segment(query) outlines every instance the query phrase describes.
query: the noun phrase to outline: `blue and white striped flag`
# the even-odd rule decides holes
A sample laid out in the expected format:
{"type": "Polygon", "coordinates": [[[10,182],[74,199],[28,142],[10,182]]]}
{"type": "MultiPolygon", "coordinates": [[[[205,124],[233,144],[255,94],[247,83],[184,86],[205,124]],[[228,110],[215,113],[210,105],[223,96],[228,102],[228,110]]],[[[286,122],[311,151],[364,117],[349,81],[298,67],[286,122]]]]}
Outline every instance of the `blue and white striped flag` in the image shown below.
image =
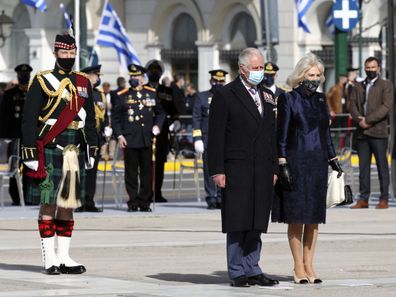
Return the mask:
{"type": "Polygon", "coordinates": [[[46,0],[21,0],[21,3],[28,5],[40,10],[40,11],[44,12],[48,9],[47,8],[46,0]]]}
{"type": "Polygon", "coordinates": [[[75,35],[73,34],[72,23],[69,14],[67,12],[63,3],[60,3],[60,8],[63,14],[66,24],[67,30],[70,35],[75,35]]]}
{"type": "Polygon", "coordinates": [[[103,46],[112,47],[116,49],[121,67],[123,69],[127,69],[128,65],[133,63],[136,64],[141,65],[140,59],[138,57],[136,52],[133,47],[121,22],[115,11],[113,9],[110,3],[107,2],[106,6],[104,10],[101,22],[99,29],[99,34],[97,40],[97,44],[103,46]]]}
{"type": "Polygon", "coordinates": [[[314,0],[295,0],[297,10],[298,18],[298,26],[302,28],[306,33],[310,33],[306,22],[306,18],[305,16],[308,10],[312,4],[313,4],[314,0]]]}

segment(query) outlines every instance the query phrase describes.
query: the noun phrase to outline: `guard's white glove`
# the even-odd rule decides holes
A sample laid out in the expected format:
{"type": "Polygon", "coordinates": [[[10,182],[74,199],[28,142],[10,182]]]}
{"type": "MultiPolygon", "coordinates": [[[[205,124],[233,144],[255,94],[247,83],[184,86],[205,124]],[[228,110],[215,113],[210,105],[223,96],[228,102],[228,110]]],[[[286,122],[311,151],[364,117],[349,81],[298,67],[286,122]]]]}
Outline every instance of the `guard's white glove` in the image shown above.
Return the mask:
{"type": "Polygon", "coordinates": [[[24,165],[31,169],[31,170],[36,171],[38,170],[38,167],[39,165],[37,160],[33,160],[35,161],[24,161],[24,165]]]}
{"type": "Polygon", "coordinates": [[[204,145],[202,140],[198,140],[194,142],[194,148],[197,153],[203,153],[204,151],[204,145]]]}
{"type": "Polygon", "coordinates": [[[160,134],[160,130],[158,126],[156,125],[155,124],[152,128],[152,133],[155,137],[156,136],[160,134]]]}
{"type": "Polygon", "coordinates": [[[169,126],[169,131],[172,132],[176,132],[180,129],[181,125],[180,121],[176,120],[169,126]]]}
{"type": "Polygon", "coordinates": [[[110,138],[112,136],[113,130],[111,127],[107,126],[104,128],[104,136],[108,138],[110,138]]]}

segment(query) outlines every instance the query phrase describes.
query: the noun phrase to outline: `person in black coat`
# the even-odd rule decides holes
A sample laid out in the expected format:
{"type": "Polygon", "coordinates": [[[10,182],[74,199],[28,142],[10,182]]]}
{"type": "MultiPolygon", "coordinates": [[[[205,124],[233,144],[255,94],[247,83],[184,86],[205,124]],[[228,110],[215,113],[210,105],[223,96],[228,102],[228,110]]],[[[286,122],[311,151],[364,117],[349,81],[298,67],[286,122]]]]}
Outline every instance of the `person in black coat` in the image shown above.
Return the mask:
{"type": "Polygon", "coordinates": [[[278,102],[277,130],[278,156],[280,171],[280,187],[275,199],[272,214],[272,221],[286,223],[288,224],[288,238],[294,261],[294,281],[300,284],[309,283],[322,283],[316,276],[313,267],[313,259],[318,233],[318,223],[325,223],[326,215],[326,198],[328,174],[328,163],[339,173],[337,177],[341,177],[342,170],[337,160],[330,134],[329,125],[330,117],[325,95],[316,91],[320,84],[324,79],[324,67],[321,61],[312,53],[307,53],[297,64],[293,73],[289,76],[288,83],[294,89],[290,92],[280,95],[278,102]]]}
{"type": "Polygon", "coordinates": [[[275,148],[275,107],[272,102],[265,101],[259,84],[263,77],[264,59],[260,51],[254,48],[247,48],[240,53],[238,61],[240,75],[235,80],[219,89],[214,95],[211,103],[209,119],[208,152],[209,173],[218,187],[222,188],[222,204],[221,208],[222,224],[222,232],[227,234],[227,259],[228,273],[233,286],[243,286],[254,285],[271,286],[277,284],[277,280],[270,279],[263,274],[258,264],[262,243],[260,238],[267,230],[273,195],[273,186],[276,180],[277,164],[275,148]]]}
{"type": "Polygon", "coordinates": [[[148,86],[143,85],[146,69],[140,65],[132,64],[127,67],[131,78],[129,82],[132,88],[122,90],[117,93],[118,97],[115,101],[114,110],[112,114],[112,122],[114,135],[118,140],[119,145],[124,151],[125,175],[125,183],[127,192],[129,196],[128,207],[128,212],[134,212],[139,209],[143,212],[151,212],[150,204],[152,196],[152,142],[153,136],[158,136],[165,119],[165,114],[157,99],[156,90],[148,86]],[[140,178],[140,188],[138,181],[138,174],[140,178]]]}
{"type": "MultiPolygon", "coordinates": [[[[27,64],[20,64],[14,69],[17,74],[18,84],[10,89],[6,90],[3,95],[3,99],[0,105],[0,138],[7,138],[15,140],[21,139],[21,133],[22,113],[26,98],[31,72],[33,70],[31,66],[27,64]]],[[[17,182],[15,177],[11,177],[9,181],[9,191],[12,201],[12,205],[20,205],[20,199],[18,191],[17,182]]],[[[25,194],[28,180],[26,176],[23,175],[23,191],[25,194]]],[[[32,203],[36,205],[36,202],[32,203]]]]}

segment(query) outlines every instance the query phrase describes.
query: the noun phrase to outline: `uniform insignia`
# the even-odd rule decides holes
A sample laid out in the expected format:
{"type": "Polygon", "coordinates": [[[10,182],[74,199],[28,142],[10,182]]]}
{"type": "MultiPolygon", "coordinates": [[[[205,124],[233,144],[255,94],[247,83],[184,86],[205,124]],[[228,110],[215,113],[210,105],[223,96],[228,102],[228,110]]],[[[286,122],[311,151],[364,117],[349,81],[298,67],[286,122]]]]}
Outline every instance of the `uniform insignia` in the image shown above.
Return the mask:
{"type": "Polygon", "coordinates": [[[137,97],[140,99],[142,96],[143,95],[139,92],[137,92],[137,97]]]}
{"type": "Polygon", "coordinates": [[[129,122],[133,122],[134,120],[133,116],[129,116],[128,119],[129,122]]]}
{"type": "Polygon", "coordinates": [[[77,89],[79,96],[86,98],[88,98],[88,91],[86,87],[77,86],[77,89]]]}
{"type": "Polygon", "coordinates": [[[128,115],[130,116],[134,114],[134,110],[130,108],[129,110],[128,108],[128,115]]]}
{"type": "Polygon", "coordinates": [[[208,97],[208,103],[210,106],[212,99],[212,97],[208,97]]]}
{"type": "Polygon", "coordinates": [[[271,95],[266,92],[262,92],[264,100],[265,101],[268,103],[273,104],[271,105],[276,105],[275,99],[271,96],[273,95],[271,95]]]}

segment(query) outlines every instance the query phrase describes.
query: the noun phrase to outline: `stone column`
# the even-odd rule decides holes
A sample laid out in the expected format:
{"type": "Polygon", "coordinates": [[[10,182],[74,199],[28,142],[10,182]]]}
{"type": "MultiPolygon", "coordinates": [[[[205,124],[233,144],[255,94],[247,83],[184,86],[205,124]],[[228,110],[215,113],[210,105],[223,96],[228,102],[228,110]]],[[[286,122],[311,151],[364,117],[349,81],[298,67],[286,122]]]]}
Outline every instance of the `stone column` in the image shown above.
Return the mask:
{"type": "Polygon", "coordinates": [[[198,90],[203,91],[211,88],[209,82],[210,77],[208,71],[219,67],[219,52],[216,45],[212,42],[207,42],[197,41],[196,44],[198,48],[198,90]]]}
{"type": "Polygon", "coordinates": [[[46,69],[52,69],[54,66],[55,59],[53,55],[53,50],[52,45],[49,45],[46,39],[45,30],[40,28],[29,28],[24,30],[26,34],[29,38],[29,46],[30,64],[34,70],[34,71],[38,71],[46,69]]]}

